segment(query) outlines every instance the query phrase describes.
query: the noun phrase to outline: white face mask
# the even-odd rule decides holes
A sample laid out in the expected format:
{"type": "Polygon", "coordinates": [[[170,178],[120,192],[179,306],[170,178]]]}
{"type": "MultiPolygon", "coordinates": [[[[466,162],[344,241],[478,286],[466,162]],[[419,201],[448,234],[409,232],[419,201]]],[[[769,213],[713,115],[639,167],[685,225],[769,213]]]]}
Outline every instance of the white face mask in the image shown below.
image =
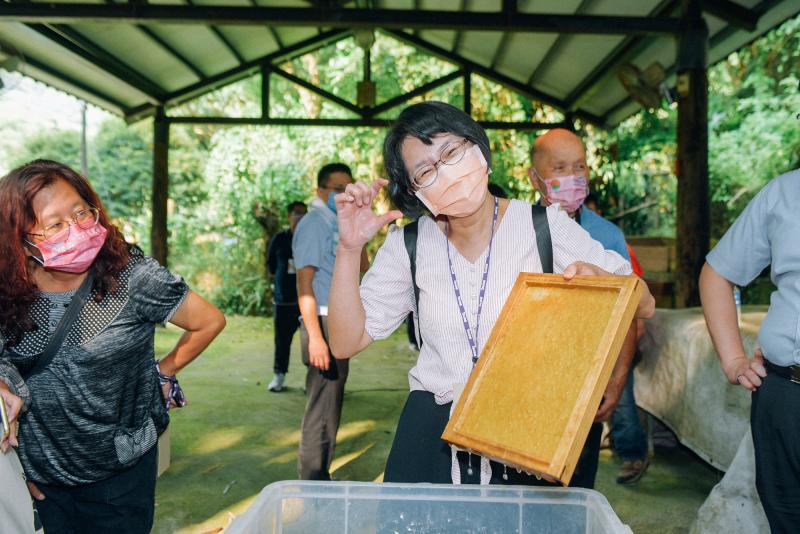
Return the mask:
{"type": "Polygon", "coordinates": [[[435,217],[441,214],[457,217],[467,216],[475,212],[482,204],[488,191],[488,165],[478,145],[474,145],[464,152],[463,158],[456,165],[441,165],[438,170],[438,178],[431,186],[417,190],[415,194],[435,217]]]}

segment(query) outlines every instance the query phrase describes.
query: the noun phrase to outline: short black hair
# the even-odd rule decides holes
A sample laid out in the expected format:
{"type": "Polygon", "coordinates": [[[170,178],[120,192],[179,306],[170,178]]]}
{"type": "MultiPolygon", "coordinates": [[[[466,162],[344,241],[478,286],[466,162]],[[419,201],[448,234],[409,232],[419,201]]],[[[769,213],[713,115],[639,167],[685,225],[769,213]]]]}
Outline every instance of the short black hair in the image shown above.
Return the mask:
{"type": "Polygon", "coordinates": [[[402,157],[402,145],[407,137],[415,137],[429,146],[436,135],[449,133],[463,137],[478,145],[489,166],[491,166],[491,156],[488,138],[483,128],[465,112],[451,105],[437,101],[427,101],[409,106],[402,111],[385,138],[383,151],[385,168],[389,179],[389,195],[395,206],[409,217],[415,218],[427,211],[423,204],[413,193],[412,183],[402,157]]]}
{"type": "Polygon", "coordinates": [[[287,213],[290,214],[293,212],[295,207],[298,207],[307,208],[306,204],[300,201],[292,201],[294,202],[289,203],[287,207],[287,213]]]}
{"type": "Polygon", "coordinates": [[[498,198],[508,198],[508,195],[503,187],[495,183],[488,183],[488,189],[489,193],[498,198]]]}
{"type": "Polygon", "coordinates": [[[352,178],[352,173],[350,167],[346,164],[336,162],[338,163],[330,163],[323,166],[319,171],[317,177],[317,186],[321,188],[326,186],[331,174],[338,172],[346,173],[352,178]]]}

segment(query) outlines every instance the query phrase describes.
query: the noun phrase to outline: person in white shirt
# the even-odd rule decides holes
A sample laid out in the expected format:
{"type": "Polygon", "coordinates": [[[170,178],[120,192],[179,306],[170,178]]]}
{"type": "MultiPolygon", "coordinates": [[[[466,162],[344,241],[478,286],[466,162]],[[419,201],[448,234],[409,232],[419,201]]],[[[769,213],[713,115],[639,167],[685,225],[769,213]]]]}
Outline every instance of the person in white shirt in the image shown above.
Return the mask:
{"type": "MultiPolygon", "coordinates": [[[[488,138],[482,128],[463,111],[442,102],[425,102],[407,107],[387,135],[384,145],[384,158],[389,180],[350,184],[335,199],[338,214],[339,240],[328,311],[331,350],[339,358],[351,358],[377,339],[387,338],[403,321],[410,311],[417,313],[422,346],[417,363],[409,372],[410,394],[402,413],[383,479],[392,482],[544,484],[536,478],[467,453],[455,453],[440,437],[448,420],[456,389],[465,383],[520,272],[544,272],[537,248],[531,205],[521,201],[496,198],[487,192],[491,160],[488,138]],[[418,305],[402,228],[391,230],[359,287],[359,267],[362,248],[382,226],[404,215],[419,216],[415,263],[418,305]],[[374,214],[371,206],[379,190],[388,184],[391,199],[398,208],[383,215],[374,214]]],[[[607,251],[556,205],[545,210],[552,243],[552,270],[569,279],[576,275],[631,274],[631,266],[615,252],[607,251]]],[[[580,461],[572,485],[592,487],[596,471],[597,457],[580,461]]],[[[637,317],[650,317],[654,311],[654,299],[646,290],[637,308],[637,317]]]]}

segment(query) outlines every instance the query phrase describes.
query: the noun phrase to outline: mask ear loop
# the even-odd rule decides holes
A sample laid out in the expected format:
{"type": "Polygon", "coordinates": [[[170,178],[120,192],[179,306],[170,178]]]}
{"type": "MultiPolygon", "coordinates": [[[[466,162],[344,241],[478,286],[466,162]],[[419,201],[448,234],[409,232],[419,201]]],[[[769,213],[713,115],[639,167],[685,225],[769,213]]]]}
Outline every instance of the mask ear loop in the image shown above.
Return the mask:
{"type": "MultiPolygon", "coordinates": [[[[44,265],[44,260],[32,253],[27,256],[34,260],[43,267],[44,265]]],[[[35,244],[24,238],[22,240],[25,245],[38,251],[39,249],[35,244]]]]}

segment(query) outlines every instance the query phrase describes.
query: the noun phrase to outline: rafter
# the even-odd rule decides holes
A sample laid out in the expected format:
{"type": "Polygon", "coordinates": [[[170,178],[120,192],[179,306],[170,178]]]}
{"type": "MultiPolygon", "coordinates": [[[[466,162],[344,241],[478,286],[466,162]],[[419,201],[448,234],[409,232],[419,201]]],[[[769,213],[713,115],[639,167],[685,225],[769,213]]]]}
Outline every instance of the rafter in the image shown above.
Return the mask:
{"type": "Polygon", "coordinates": [[[476,11],[462,12],[431,10],[387,9],[360,9],[333,7],[308,7],[298,8],[280,7],[181,5],[153,4],[138,5],[128,4],[64,4],[58,3],[0,4],[0,19],[31,23],[125,22],[132,23],[260,25],[346,28],[435,29],[485,31],[577,33],[602,34],[677,34],[680,30],[680,20],[675,18],[593,15],[572,15],[507,11],[516,8],[513,0],[504,0],[505,11],[476,11]]]}
{"type": "Polygon", "coordinates": [[[702,8],[705,12],[715,16],[735,26],[748,31],[754,31],[761,15],[757,10],[748,8],[730,0],[702,0],[702,8]]]}
{"type": "Polygon", "coordinates": [[[137,25],[137,28],[149,38],[181,63],[190,70],[191,70],[198,79],[203,80],[206,76],[198,67],[185,56],[159,36],[152,30],[146,26],[142,25],[137,25]]]}
{"type": "Polygon", "coordinates": [[[304,88],[334,103],[347,110],[359,115],[363,115],[363,110],[356,105],[324,89],[283,70],[275,66],[270,66],[268,71],[286,79],[292,83],[304,88]]]}
{"type": "MultiPolygon", "coordinates": [[[[383,128],[390,127],[394,121],[387,119],[364,118],[354,119],[334,119],[318,118],[314,119],[302,118],[222,117],[167,117],[167,121],[172,124],[211,124],[225,126],[250,125],[314,126],[323,127],[379,127],[383,128]]],[[[522,130],[537,130],[567,127],[565,123],[512,122],[495,121],[478,121],[485,129],[522,130]]]]}
{"type": "Polygon", "coordinates": [[[395,97],[379,105],[366,110],[369,116],[374,116],[389,110],[414,98],[425,94],[464,75],[464,70],[456,70],[444,76],[422,85],[410,91],[395,97]]]}
{"type": "MultiPolygon", "coordinates": [[[[502,85],[529,98],[533,99],[561,110],[565,109],[564,102],[557,98],[488,68],[442,48],[438,47],[408,33],[392,30],[387,33],[402,41],[424,50],[447,61],[454,63],[475,73],[502,85]]],[[[590,113],[581,111],[576,113],[576,117],[586,121],[600,126],[604,125],[601,118],[590,113]]]]}
{"type": "Polygon", "coordinates": [[[207,80],[190,85],[167,95],[165,104],[170,107],[244,78],[258,71],[261,66],[280,62],[318,49],[347,37],[351,33],[340,30],[331,30],[320,35],[316,35],[310,38],[245,63],[210,77],[207,80]]]}
{"type": "MultiPolygon", "coordinates": [[[[245,60],[241,54],[233,44],[224,34],[218,27],[214,25],[210,25],[209,30],[222,42],[224,46],[228,51],[236,60],[240,64],[244,63],[245,60]]],[[[195,6],[193,0],[185,0],[189,6],[195,6]]]]}
{"type": "Polygon", "coordinates": [[[50,26],[38,24],[29,24],[30,28],[56,44],[66,49],[137,90],[148,98],[152,104],[157,104],[163,101],[165,91],[154,82],[128,66],[107,52],[94,42],[67,26],[59,25],[50,26]]]}
{"type": "MultiPolygon", "coordinates": [[[[527,80],[528,85],[533,85],[534,81],[540,77],[543,72],[550,66],[551,62],[555,59],[562,48],[570,41],[570,35],[559,35],[547,51],[545,55],[531,74],[527,80]]],[[[591,5],[596,0],[583,0],[574,13],[584,13],[591,5]]]]}

